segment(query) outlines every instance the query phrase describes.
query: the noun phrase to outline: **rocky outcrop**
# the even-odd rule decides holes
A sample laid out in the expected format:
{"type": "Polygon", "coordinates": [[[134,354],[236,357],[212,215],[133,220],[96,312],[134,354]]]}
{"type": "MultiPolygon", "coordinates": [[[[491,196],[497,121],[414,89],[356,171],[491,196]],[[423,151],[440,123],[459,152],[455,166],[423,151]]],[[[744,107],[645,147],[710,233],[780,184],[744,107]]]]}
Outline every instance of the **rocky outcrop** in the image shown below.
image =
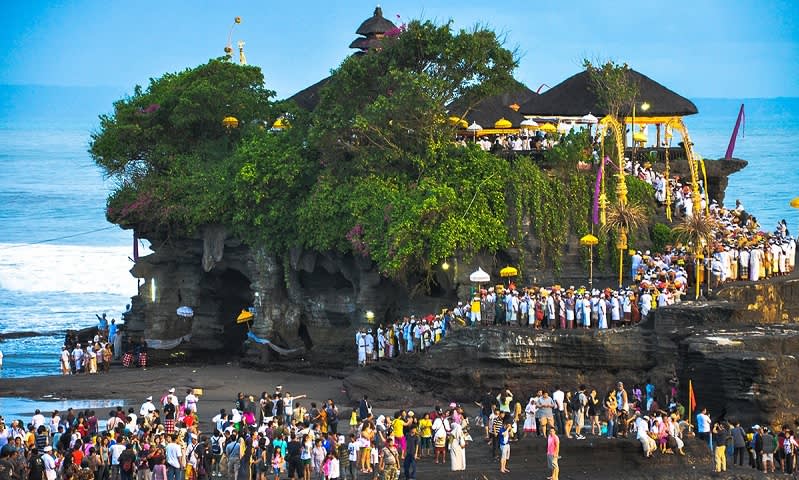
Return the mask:
{"type": "Polygon", "coordinates": [[[795,355],[799,346],[798,279],[776,279],[764,283],[734,285],[719,291],[718,299],[708,302],[690,302],[655,310],[652,318],[636,327],[614,330],[537,331],[516,327],[465,328],[456,330],[442,343],[423,355],[410,355],[358,370],[345,379],[345,386],[353,399],[365,394],[376,400],[415,406],[429,397],[468,402],[476,399],[484,391],[509,386],[513,391],[526,395],[539,388],[576,388],[580,383],[595,388],[602,395],[620,379],[630,386],[651,379],[657,386],[661,402],[665,402],[670,381],[675,375],[679,382],[679,399],[685,403],[689,379],[693,381],[697,400],[717,417],[723,415],[746,422],[793,421],[799,414],[799,359],[795,355]]]}

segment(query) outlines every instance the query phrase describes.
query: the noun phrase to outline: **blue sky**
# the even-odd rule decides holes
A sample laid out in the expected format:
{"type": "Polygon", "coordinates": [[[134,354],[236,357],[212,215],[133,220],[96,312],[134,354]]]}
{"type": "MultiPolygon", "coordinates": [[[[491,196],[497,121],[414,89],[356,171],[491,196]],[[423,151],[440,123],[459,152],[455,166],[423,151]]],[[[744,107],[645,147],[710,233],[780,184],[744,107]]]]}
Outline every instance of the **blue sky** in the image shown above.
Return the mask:
{"type": "MultiPolygon", "coordinates": [[[[238,14],[244,21],[235,28],[233,41],[244,40],[249,63],[263,68],[267,85],[284,98],[320,79],[352,52],[348,47],[360,22],[371,15],[377,2],[370,0],[315,1],[152,1],[35,0],[27,2],[4,2],[0,28],[0,44],[6,47],[0,67],[0,84],[23,84],[119,87],[129,92],[135,84],[146,84],[148,78],[196,65],[222,54],[233,18],[238,14]]],[[[454,20],[456,27],[470,27],[479,22],[505,34],[507,47],[519,49],[520,65],[515,77],[535,90],[540,84],[554,85],[580,70],[582,58],[622,60],[684,96],[737,98],[754,97],[799,96],[799,8],[796,1],[675,0],[670,2],[513,0],[494,2],[404,0],[382,3],[385,16],[393,20],[398,13],[403,19],[424,18],[439,21],[454,20]]]]}

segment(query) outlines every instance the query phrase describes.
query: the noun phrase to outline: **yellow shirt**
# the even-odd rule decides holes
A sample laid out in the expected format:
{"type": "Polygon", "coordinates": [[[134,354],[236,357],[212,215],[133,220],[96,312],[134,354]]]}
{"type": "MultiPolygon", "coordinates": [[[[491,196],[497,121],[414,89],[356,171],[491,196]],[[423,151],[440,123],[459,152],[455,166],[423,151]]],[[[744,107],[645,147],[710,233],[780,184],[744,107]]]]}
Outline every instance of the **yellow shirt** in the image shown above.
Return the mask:
{"type": "Polygon", "coordinates": [[[471,311],[475,313],[480,313],[481,309],[481,304],[479,300],[473,300],[471,304],[471,311]]]}
{"type": "Polygon", "coordinates": [[[397,418],[392,421],[392,435],[395,437],[404,437],[404,422],[401,418],[397,418]]]}
{"type": "Polygon", "coordinates": [[[420,436],[424,438],[432,437],[432,420],[430,419],[423,418],[419,420],[420,436]]]}

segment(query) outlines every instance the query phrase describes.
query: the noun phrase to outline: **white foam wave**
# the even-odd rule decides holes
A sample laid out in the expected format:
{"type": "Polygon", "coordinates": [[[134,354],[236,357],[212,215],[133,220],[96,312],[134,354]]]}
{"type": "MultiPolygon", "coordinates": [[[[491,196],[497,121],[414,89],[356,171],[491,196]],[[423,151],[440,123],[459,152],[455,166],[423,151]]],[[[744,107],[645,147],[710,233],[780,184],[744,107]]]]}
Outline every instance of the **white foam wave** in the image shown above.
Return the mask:
{"type": "Polygon", "coordinates": [[[131,248],[121,246],[109,247],[43,244],[39,245],[26,245],[0,244],[0,289],[23,292],[109,293],[128,296],[136,294],[136,280],[129,272],[133,264],[128,258],[131,254],[131,248]]]}

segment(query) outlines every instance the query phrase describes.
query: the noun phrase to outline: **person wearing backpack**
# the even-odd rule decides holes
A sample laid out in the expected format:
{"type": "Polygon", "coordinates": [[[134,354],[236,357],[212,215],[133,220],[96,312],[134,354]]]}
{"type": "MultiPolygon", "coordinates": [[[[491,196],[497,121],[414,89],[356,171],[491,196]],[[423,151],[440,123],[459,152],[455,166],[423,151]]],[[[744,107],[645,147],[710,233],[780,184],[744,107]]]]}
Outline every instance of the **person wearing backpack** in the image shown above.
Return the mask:
{"type": "Polygon", "coordinates": [[[211,477],[218,477],[222,476],[221,469],[221,462],[222,458],[224,437],[220,434],[219,430],[215,430],[210,440],[211,468],[211,477]]]}
{"type": "Polygon", "coordinates": [[[588,398],[585,393],[586,385],[580,385],[578,390],[572,397],[572,403],[571,408],[575,426],[576,439],[585,439],[585,437],[582,433],[584,426],[586,410],[588,403],[588,398]]]}

